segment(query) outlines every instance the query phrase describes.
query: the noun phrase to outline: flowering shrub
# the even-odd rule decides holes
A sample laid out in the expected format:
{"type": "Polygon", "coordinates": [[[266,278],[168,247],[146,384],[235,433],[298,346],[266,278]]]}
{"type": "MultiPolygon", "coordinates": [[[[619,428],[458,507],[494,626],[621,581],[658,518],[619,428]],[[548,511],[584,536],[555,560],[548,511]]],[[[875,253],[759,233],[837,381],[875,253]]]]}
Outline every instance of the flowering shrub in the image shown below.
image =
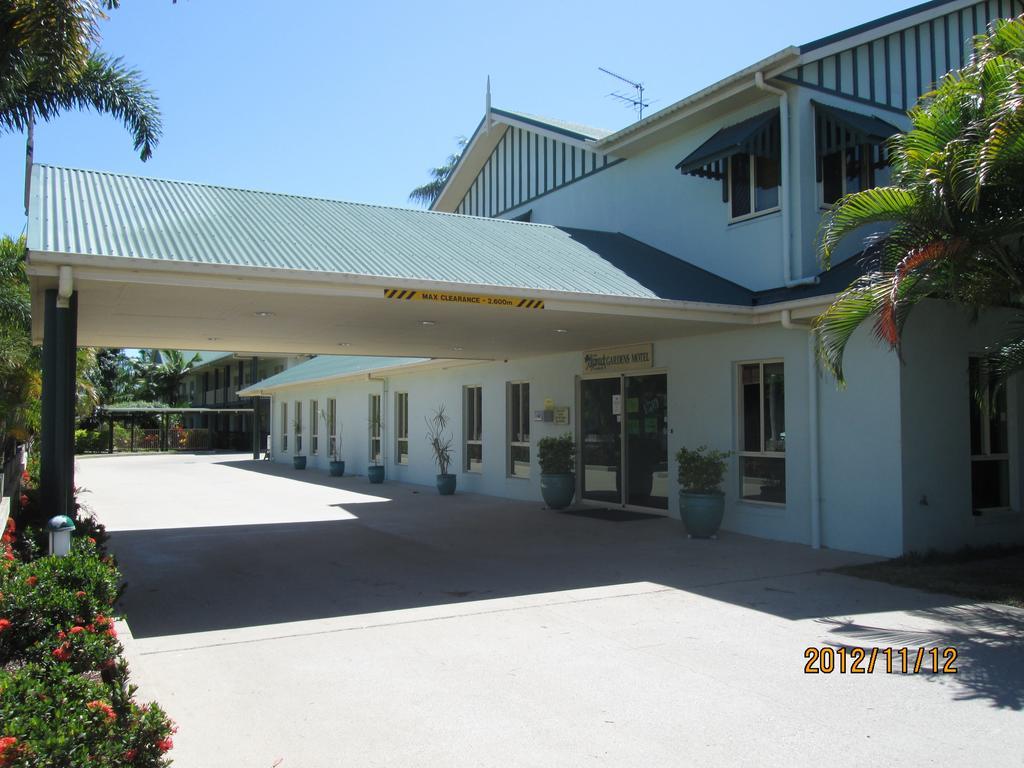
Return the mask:
{"type": "Polygon", "coordinates": [[[156,704],[140,705],[133,699],[134,687],[127,684],[124,673],[109,683],[75,673],[65,664],[30,664],[11,671],[0,672],[0,766],[15,768],[40,768],[59,765],[63,768],[134,766],[149,768],[170,765],[166,753],[172,746],[173,727],[167,715],[156,704]]]}
{"type": "Polygon", "coordinates": [[[0,666],[12,662],[41,662],[48,659],[69,663],[75,671],[98,670],[121,652],[110,615],[118,595],[119,574],[115,568],[98,557],[94,546],[85,541],[76,540],[71,554],[62,558],[43,558],[27,563],[15,561],[0,574],[0,666]]]}

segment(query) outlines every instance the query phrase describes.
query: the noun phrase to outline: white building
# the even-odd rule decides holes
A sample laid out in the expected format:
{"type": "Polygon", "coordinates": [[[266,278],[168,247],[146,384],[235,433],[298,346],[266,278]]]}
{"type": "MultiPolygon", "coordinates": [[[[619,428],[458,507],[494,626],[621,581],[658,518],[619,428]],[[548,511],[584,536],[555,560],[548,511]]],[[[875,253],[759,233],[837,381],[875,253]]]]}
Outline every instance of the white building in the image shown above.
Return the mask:
{"type": "Polygon", "coordinates": [[[886,181],[883,140],[907,124],[904,112],[942,73],[965,62],[972,36],[999,14],[1021,13],[1021,2],[948,2],[922,5],[800,47],[789,47],[614,134],[489,107],[432,213],[36,166],[29,224],[29,265],[37,301],[57,305],[64,268],[74,273],[79,343],[187,348],[198,341],[190,315],[217,297],[216,349],[319,356],[239,391],[238,396],[270,396],[274,459],[285,463],[300,444],[312,470],[325,470],[332,440],[353,474],[380,457],[391,480],[432,485],[436,472],[424,436],[424,418],[441,405],[453,416],[459,489],[539,502],[537,440],[568,431],[577,438],[578,501],[679,514],[674,454],[681,446],[731,449],[725,528],[753,535],[882,555],[1023,540],[1021,444],[1024,394],[1016,381],[984,411],[970,398],[972,361],[1005,327],[1011,315],[995,312],[973,324],[963,311],[939,302],[918,306],[906,329],[902,360],[859,332],[848,350],[848,387],[841,391],[817,370],[808,324],[863,268],[854,237],[831,270],[821,273],[814,251],[820,211],[844,192],[886,181]],[[104,230],[107,219],[121,222],[116,238],[104,230]],[[117,215],[97,214],[111,200],[117,215]]]}

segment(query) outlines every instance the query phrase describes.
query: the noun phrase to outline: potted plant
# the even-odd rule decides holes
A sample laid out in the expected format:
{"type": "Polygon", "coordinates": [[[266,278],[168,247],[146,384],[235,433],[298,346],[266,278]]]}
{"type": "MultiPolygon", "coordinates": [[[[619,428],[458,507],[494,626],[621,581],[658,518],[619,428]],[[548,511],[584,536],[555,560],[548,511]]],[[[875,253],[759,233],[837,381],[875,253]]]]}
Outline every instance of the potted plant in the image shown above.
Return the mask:
{"type": "Polygon", "coordinates": [[[681,516],[690,537],[708,538],[716,536],[724,515],[724,494],[721,488],[731,453],[709,449],[705,444],[694,450],[681,448],[677,453],[681,516]]]}
{"type": "MultiPolygon", "coordinates": [[[[371,484],[382,484],[385,479],[385,467],[379,462],[379,454],[375,454],[370,457],[371,463],[368,468],[368,479],[371,484]]],[[[375,415],[370,417],[370,429],[371,435],[380,435],[380,439],[383,440],[382,422],[379,416],[375,415]]],[[[371,453],[372,451],[372,439],[371,441],[371,453]]]]}
{"type": "Polygon", "coordinates": [[[340,458],[340,451],[342,440],[342,434],[343,424],[339,421],[338,426],[337,438],[332,434],[330,434],[330,424],[325,411],[321,408],[320,415],[325,427],[325,431],[328,433],[329,455],[329,476],[338,477],[344,476],[345,468],[345,461],[340,458]]]}
{"type": "Polygon", "coordinates": [[[538,441],[538,457],[541,473],[541,494],[548,508],[556,510],[568,507],[572,502],[575,495],[576,485],[574,470],[575,462],[575,443],[572,435],[568,433],[557,437],[545,437],[538,441]]]}
{"type": "Polygon", "coordinates": [[[302,454],[302,436],[301,432],[302,426],[300,419],[296,418],[293,422],[294,442],[293,468],[297,470],[304,470],[306,467],[306,456],[302,454]]]}
{"type": "Polygon", "coordinates": [[[438,469],[438,474],[436,479],[437,489],[441,495],[451,495],[455,492],[457,478],[455,474],[450,474],[448,470],[452,459],[452,449],[453,437],[452,433],[447,431],[450,420],[442,404],[431,416],[425,419],[427,426],[427,440],[433,453],[438,469]]]}

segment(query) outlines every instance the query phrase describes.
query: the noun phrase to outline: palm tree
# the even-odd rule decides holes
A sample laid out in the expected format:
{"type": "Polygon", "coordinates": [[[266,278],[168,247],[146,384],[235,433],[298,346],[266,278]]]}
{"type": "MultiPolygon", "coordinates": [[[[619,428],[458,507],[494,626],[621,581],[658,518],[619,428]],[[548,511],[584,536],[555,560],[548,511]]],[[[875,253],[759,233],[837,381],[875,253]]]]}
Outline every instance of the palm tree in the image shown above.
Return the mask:
{"type": "Polygon", "coordinates": [[[41,388],[40,350],[32,345],[29,288],[24,262],[25,246],[24,235],[16,240],[5,236],[0,241],[0,440],[6,444],[11,439],[25,440],[39,428],[39,403],[41,388]]]}
{"type": "MultiPolygon", "coordinates": [[[[892,225],[887,233],[870,238],[865,252],[869,268],[866,274],[849,286],[817,320],[815,326],[820,361],[843,384],[843,353],[857,327],[871,319],[875,336],[895,350],[899,345],[904,324],[915,303],[930,296],[952,300],[977,310],[987,307],[1009,307],[1024,311],[1024,18],[994,21],[989,34],[975,39],[976,53],[965,68],[949,74],[909,112],[912,129],[889,140],[893,185],[861,191],[842,198],[822,219],[819,253],[826,268],[838,242],[863,225],[892,225]]],[[[1024,367],[1024,312],[1015,333],[996,342],[988,364],[997,375],[1005,376],[1024,367]]]]}
{"type": "Polygon", "coordinates": [[[467,139],[460,136],[457,140],[458,151],[450,155],[441,166],[433,168],[428,171],[431,177],[431,181],[414,189],[409,195],[409,200],[429,207],[436,201],[461,158],[467,144],[467,139]]]}
{"type": "Polygon", "coordinates": [[[177,399],[179,389],[181,384],[190,373],[192,367],[200,361],[198,353],[187,359],[180,350],[160,350],[159,354],[160,362],[152,369],[151,378],[156,390],[169,407],[174,405],[177,399]]]}
{"type": "Polygon", "coordinates": [[[0,131],[26,131],[37,120],[48,121],[66,110],[89,108],[119,118],[130,132],[142,160],[148,160],[161,135],[161,123],[155,97],[137,71],[125,67],[122,61],[95,50],[99,40],[98,23],[105,18],[104,9],[117,8],[119,0],[64,0],[60,2],[6,2],[0,8],[0,131]]]}

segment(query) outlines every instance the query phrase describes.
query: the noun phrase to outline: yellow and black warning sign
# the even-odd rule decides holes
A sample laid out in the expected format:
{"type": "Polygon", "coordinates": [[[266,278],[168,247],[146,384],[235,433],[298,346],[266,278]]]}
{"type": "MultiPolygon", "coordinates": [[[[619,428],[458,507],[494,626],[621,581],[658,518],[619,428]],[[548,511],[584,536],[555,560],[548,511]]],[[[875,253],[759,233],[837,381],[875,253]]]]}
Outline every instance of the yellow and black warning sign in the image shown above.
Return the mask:
{"type": "Polygon", "coordinates": [[[519,309],[544,309],[544,300],[507,296],[414,290],[410,289],[384,289],[385,298],[405,301],[414,300],[464,304],[470,305],[509,307],[519,309]]]}

